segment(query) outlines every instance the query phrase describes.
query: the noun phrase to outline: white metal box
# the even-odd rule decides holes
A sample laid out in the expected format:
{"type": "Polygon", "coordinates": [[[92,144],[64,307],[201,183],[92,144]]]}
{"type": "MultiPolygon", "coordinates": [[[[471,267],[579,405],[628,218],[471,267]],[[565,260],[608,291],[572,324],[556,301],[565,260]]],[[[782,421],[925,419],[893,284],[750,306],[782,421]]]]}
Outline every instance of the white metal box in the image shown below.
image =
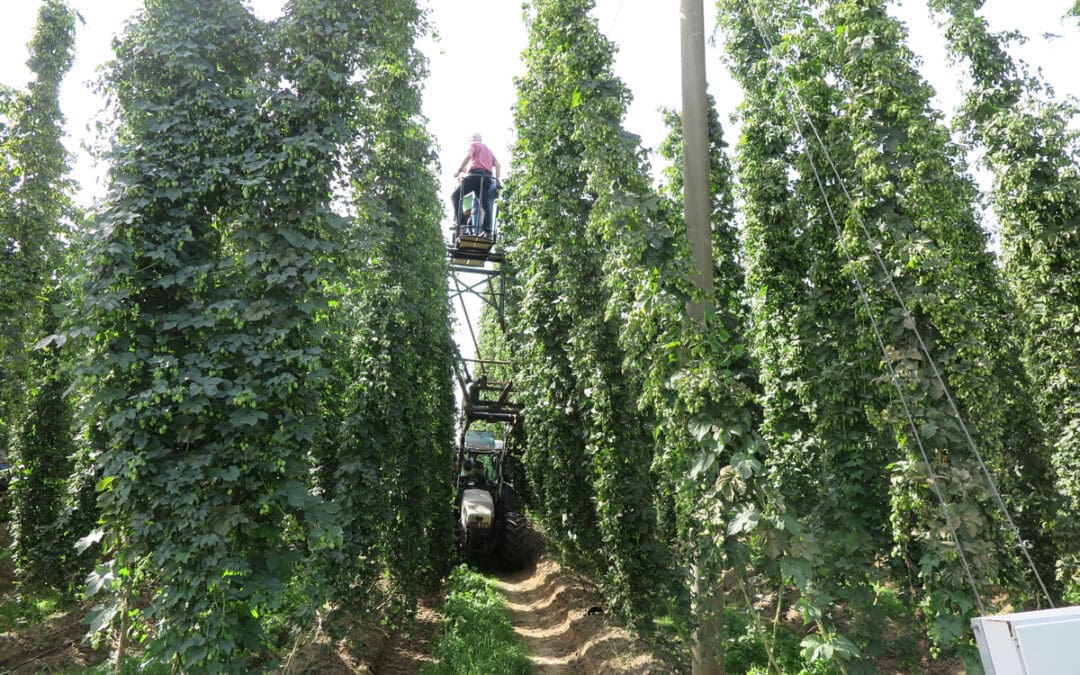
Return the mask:
{"type": "Polygon", "coordinates": [[[1080,675],[1080,606],[974,618],[972,622],[982,662],[987,675],[1080,675]]]}

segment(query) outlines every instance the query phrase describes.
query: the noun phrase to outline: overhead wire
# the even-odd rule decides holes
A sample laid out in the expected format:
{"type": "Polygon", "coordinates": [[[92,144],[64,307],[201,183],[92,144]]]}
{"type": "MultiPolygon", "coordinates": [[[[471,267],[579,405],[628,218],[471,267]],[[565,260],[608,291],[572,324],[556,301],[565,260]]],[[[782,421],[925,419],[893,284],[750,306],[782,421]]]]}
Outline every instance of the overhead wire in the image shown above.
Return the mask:
{"type": "Polygon", "coordinates": [[[623,7],[625,0],[620,0],[610,24],[606,34],[611,35],[616,25],[623,7]]]}
{"type": "MultiPolygon", "coordinates": [[[[915,421],[894,368],[864,286],[854,267],[854,260],[844,241],[843,233],[827,195],[823,180],[811,152],[810,144],[791,99],[785,96],[785,102],[797,132],[806,150],[806,156],[838,238],[838,242],[848,263],[862,303],[871,321],[871,325],[919,450],[933,490],[944,511],[947,525],[955,544],[980,611],[985,613],[985,609],[962,545],[926,450],[916,427],[915,421]]],[[[1012,518],[991,474],[927,345],[914,319],[881,256],[873,246],[869,246],[916,338],[920,349],[928,361],[935,379],[947,398],[952,413],[960,425],[967,444],[977,461],[990,489],[1010,528],[1025,559],[1050,607],[1055,605],[1028,551],[1028,546],[1012,518]]],[[[773,52],[773,44],[764,30],[754,0],[749,0],[748,4],[756,29],[766,47],[769,60],[774,62],[781,77],[798,103],[843,195],[852,208],[852,215],[859,224],[868,242],[873,241],[868,227],[855,208],[855,201],[849,191],[798,90],[788,76],[783,64],[773,52]]]]}

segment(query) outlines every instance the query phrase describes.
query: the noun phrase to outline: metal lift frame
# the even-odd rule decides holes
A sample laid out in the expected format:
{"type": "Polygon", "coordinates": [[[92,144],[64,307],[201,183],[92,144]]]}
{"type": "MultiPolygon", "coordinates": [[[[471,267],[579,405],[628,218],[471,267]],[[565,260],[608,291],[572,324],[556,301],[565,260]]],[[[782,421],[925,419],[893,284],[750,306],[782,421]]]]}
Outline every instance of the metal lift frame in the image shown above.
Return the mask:
{"type": "Polygon", "coordinates": [[[510,362],[484,359],[472,318],[465,302],[465,295],[473,295],[495,310],[500,329],[505,330],[505,308],[506,290],[503,266],[506,258],[494,249],[498,237],[497,220],[493,212],[491,239],[473,235],[456,223],[451,228],[453,243],[447,247],[451,302],[458,301],[465,324],[477,358],[466,360],[457,349],[455,364],[455,376],[461,389],[462,405],[460,434],[462,442],[473,421],[485,421],[504,425],[503,443],[509,444],[511,435],[522,422],[522,407],[511,401],[513,374],[504,382],[488,381],[488,371],[497,366],[510,367],[510,362]]]}

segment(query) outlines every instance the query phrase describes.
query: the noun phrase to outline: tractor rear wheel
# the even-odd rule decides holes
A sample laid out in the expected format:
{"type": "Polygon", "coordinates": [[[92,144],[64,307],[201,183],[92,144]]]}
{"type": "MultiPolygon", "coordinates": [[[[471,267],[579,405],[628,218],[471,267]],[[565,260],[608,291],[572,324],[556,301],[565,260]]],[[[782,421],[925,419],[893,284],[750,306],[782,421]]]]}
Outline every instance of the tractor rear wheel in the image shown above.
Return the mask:
{"type": "Polygon", "coordinates": [[[528,560],[529,551],[528,544],[528,528],[526,519],[523,515],[515,511],[508,511],[504,514],[502,540],[499,555],[503,566],[506,571],[515,571],[524,567],[528,560]]]}

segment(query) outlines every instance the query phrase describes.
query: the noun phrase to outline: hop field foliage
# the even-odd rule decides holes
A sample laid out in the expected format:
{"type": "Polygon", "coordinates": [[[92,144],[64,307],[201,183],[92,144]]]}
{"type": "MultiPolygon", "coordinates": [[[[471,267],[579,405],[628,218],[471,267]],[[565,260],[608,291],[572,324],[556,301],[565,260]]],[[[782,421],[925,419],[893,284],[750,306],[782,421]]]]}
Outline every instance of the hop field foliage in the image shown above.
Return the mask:
{"type": "MultiPolygon", "coordinates": [[[[1010,36],[989,31],[978,0],[928,0],[954,55],[973,75],[953,128],[948,128],[885,0],[720,0],[726,66],[743,90],[739,139],[729,148],[715,110],[709,116],[713,296],[696,289],[682,213],[682,120],[670,111],[657,182],[640,139],[623,127],[632,93],[614,73],[615,47],[596,25],[592,0],[529,0],[523,11],[529,34],[515,112],[516,139],[502,217],[507,289],[506,334],[489,311],[479,341],[509,363],[526,414],[517,489],[560,556],[599,581],[612,608],[643,635],[670,625],[680,646],[726,617],[733,665],[869,673],[883,657],[915,665],[914,636],[928,636],[933,656],[972,656],[968,618],[981,611],[1043,604],[1036,571],[1055,600],[1080,594],[1080,400],[1076,224],[1080,215],[1076,109],[1009,55],[1010,36]],[[963,150],[981,146],[1003,251],[991,253],[963,150]],[[703,600],[723,588],[728,608],[714,615],[703,600]],[[801,616],[803,634],[781,625],[789,609],[801,616]],[[690,302],[712,306],[705,321],[687,315],[690,302]],[[899,648],[881,637],[902,630],[899,648]]],[[[45,0],[31,46],[31,84],[0,92],[0,447],[14,450],[13,513],[19,589],[53,586],[70,595],[92,556],[90,623],[119,648],[144,640],[147,661],[162,669],[221,672],[272,668],[281,635],[345,610],[400,621],[450,570],[453,542],[451,336],[433,145],[421,113],[420,83],[427,69],[415,41],[431,28],[414,0],[289,0],[280,20],[260,21],[241,0],[148,0],[120,37],[100,84],[109,97],[107,197],[88,215],[72,209],[57,92],[71,59],[76,18],[61,0],[45,0]]],[[[437,672],[528,672],[495,592],[474,572],[452,571],[437,672]]]]}

